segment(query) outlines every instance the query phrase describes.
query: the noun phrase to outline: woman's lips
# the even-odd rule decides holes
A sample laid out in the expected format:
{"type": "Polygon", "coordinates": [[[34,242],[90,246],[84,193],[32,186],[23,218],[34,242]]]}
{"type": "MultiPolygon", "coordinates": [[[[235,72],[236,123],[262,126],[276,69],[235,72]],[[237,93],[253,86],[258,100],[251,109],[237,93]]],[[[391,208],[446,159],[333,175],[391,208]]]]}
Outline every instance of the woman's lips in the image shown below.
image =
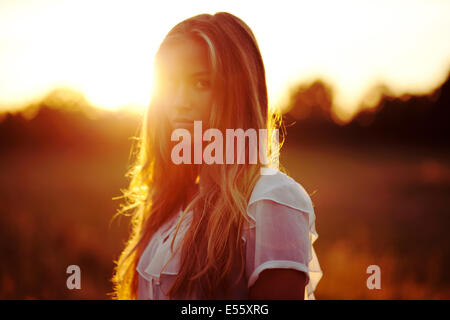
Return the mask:
{"type": "Polygon", "coordinates": [[[192,126],[194,125],[194,121],[193,120],[181,119],[175,119],[174,122],[175,125],[180,126],[192,126]]]}

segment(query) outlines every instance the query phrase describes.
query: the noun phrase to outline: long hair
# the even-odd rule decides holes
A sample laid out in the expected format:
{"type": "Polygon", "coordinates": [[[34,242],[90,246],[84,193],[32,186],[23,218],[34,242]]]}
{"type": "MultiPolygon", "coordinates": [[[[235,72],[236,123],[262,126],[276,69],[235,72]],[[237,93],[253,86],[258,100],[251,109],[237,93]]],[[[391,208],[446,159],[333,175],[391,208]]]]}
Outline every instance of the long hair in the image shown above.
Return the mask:
{"type": "MultiPolygon", "coordinates": [[[[260,174],[261,164],[223,164],[201,165],[201,175],[193,174],[192,165],[175,165],[171,160],[170,124],[163,114],[158,93],[158,73],[165,70],[155,71],[150,105],[146,110],[137,142],[133,147],[135,159],[126,176],[130,178],[129,188],[122,191],[126,200],[117,214],[131,212],[131,234],[116,264],[112,281],[114,286],[113,299],[136,299],[138,287],[137,263],[149,241],[156,232],[186,200],[184,190],[194,183],[199,183],[199,191],[182,213],[181,220],[192,209],[194,213],[191,224],[184,237],[181,247],[179,272],[167,294],[172,299],[179,297],[190,297],[196,288],[200,289],[200,299],[214,299],[218,292],[225,293],[245,274],[245,253],[241,244],[242,228],[248,218],[247,205],[253,188],[260,174]],[[231,269],[239,265],[239,276],[234,283],[230,284],[231,269]]],[[[225,133],[226,128],[257,129],[267,129],[267,137],[265,155],[270,164],[279,151],[272,147],[270,138],[281,122],[280,117],[269,109],[264,65],[256,39],[250,28],[240,18],[225,12],[220,12],[213,15],[203,14],[186,19],[173,27],[164,39],[154,59],[157,64],[159,53],[168,42],[183,38],[195,39],[207,48],[209,62],[213,71],[213,103],[210,113],[209,126],[225,133]]],[[[175,237],[180,228],[180,219],[176,228],[175,237]]],[[[173,248],[175,236],[171,243],[173,248]]]]}

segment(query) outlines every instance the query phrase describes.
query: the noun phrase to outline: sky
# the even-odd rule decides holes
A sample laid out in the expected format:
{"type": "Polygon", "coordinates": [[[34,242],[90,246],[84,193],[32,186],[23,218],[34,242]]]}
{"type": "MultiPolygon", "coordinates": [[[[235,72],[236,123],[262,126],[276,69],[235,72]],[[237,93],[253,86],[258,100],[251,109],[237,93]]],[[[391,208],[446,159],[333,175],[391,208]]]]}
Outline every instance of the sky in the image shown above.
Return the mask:
{"type": "Polygon", "coordinates": [[[286,105],[290,90],[298,83],[308,83],[319,78],[330,84],[335,95],[333,109],[340,120],[348,119],[356,112],[371,89],[380,84],[387,84],[394,94],[412,93],[419,94],[426,93],[440,85],[445,79],[450,69],[450,1],[441,0],[313,1],[194,1],[177,1],[29,0],[0,0],[0,111],[18,109],[58,87],[68,87],[82,92],[89,102],[101,108],[110,109],[128,108],[132,110],[143,110],[149,101],[154,54],[167,32],[177,23],[196,14],[227,11],[243,19],[255,33],[265,63],[270,104],[274,107],[282,107],[286,105]]]}

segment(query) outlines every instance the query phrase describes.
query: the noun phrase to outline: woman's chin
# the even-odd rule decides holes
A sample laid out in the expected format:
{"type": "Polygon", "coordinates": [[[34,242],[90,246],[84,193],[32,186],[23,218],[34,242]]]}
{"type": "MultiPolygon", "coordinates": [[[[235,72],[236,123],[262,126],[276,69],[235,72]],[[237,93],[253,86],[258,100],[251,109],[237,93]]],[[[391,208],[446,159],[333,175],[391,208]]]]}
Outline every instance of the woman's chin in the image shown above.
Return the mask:
{"type": "Polygon", "coordinates": [[[175,129],[185,129],[191,132],[193,132],[194,127],[194,123],[192,122],[174,122],[172,123],[172,127],[175,131],[175,129]]]}
{"type": "Polygon", "coordinates": [[[173,132],[171,133],[174,134],[176,136],[184,136],[185,132],[185,130],[187,130],[191,137],[191,139],[193,139],[194,133],[194,126],[193,124],[183,123],[184,124],[179,123],[175,124],[176,123],[172,124],[172,128],[173,132]]]}

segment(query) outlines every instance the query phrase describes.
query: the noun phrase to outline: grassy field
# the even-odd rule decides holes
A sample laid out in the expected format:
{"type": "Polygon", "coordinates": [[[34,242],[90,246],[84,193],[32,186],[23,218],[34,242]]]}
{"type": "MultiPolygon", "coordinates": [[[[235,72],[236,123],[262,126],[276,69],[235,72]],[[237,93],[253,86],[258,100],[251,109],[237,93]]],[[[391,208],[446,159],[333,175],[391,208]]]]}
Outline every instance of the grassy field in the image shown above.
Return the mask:
{"type": "MultiPolygon", "coordinates": [[[[449,199],[450,183],[450,153],[425,148],[312,144],[298,145],[288,138],[281,159],[289,173],[310,193],[316,209],[316,227],[319,234],[315,247],[324,275],[316,291],[316,299],[450,299],[450,280],[447,271],[450,266],[448,226],[450,221],[449,199]],[[381,267],[381,290],[369,290],[366,286],[366,268],[373,263],[381,267]]],[[[120,200],[113,200],[126,185],[125,174],[130,148],[121,146],[116,148],[106,147],[87,152],[69,148],[60,150],[16,147],[2,152],[0,160],[0,260],[0,298],[37,299],[110,299],[106,294],[112,290],[109,280],[112,274],[113,260],[118,257],[128,230],[128,221],[124,218],[110,222],[118,207],[120,200]],[[81,266],[82,290],[67,290],[66,285],[66,268],[73,264],[81,266]]]]}
{"type": "Polygon", "coordinates": [[[381,145],[339,146],[293,146],[286,145],[282,159],[291,175],[308,190],[314,203],[317,219],[316,226],[319,236],[316,245],[316,250],[325,275],[317,288],[317,297],[324,299],[439,299],[450,297],[449,277],[445,271],[449,269],[449,241],[447,230],[450,220],[448,205],[450,186],[450,158],[448,153],[425,148],[411,147],[385,147],[381,145]],[[373,263],[381,268],[381,290],[368,290],[366,284],[366,268],[373,263]]]}

